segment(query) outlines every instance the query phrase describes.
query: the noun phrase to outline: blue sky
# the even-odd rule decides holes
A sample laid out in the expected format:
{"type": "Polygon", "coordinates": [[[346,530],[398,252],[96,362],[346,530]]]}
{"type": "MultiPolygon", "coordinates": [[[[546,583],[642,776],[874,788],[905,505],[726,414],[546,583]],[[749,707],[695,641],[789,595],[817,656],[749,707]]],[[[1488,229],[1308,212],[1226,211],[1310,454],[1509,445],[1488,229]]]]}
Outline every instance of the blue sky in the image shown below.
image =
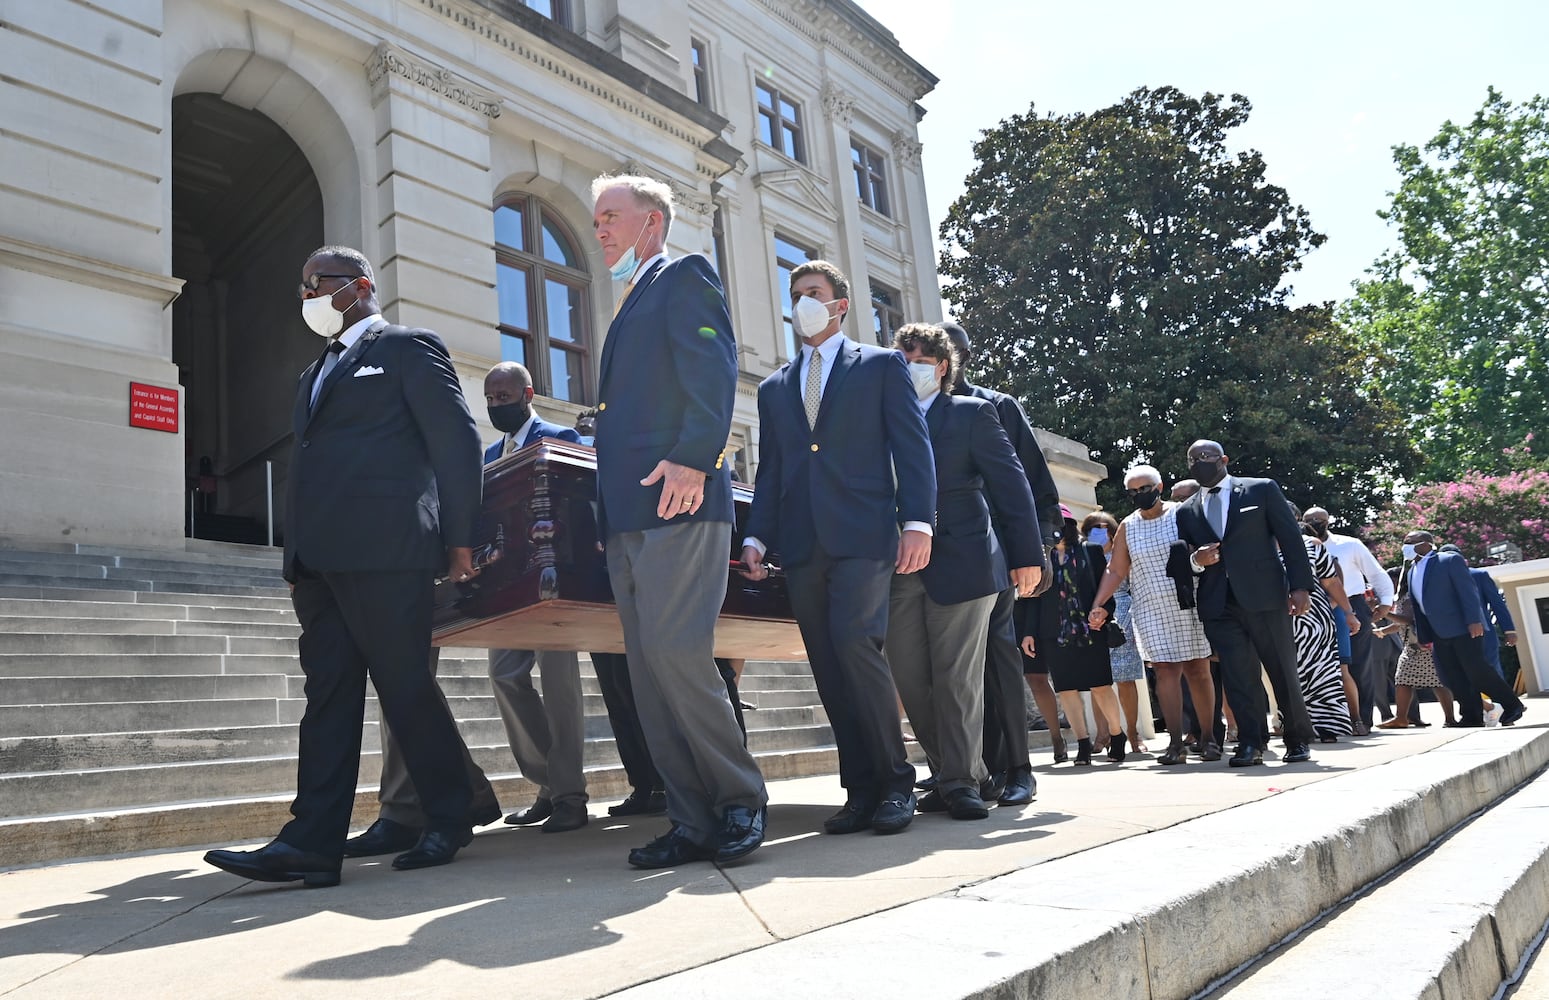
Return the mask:
{"type": "Polygon", "coordinates": [[[1253,102],[1253,115],[1232,141],[1264,153],[1270,178],[1308,210],[1315,228],[1330,238],[1290,280],[1298,304],[1348,297],[1350,285],[1394,239],[1377,215],[1397,182],[1390,149],[1396,143],[1424,144],[1445,120],[1466,121],[1480,107],[1491,84],[1515,102],[1549,91],[1549,4],[1517,0],[1390,2],[1313,0],[1298,5],[1188,0],[1171,2],[1050,3],[1039,0],[859,0],[941,83],[921,102],[928,112],[920,127],[932,225],[937,226],[973,167],[972,145],[981,131],[1035,103],[1039,113],[1091,110],[1112,104],[1137,87],[1171,85],[1190,93],[1241,93],[1253,102]]]}

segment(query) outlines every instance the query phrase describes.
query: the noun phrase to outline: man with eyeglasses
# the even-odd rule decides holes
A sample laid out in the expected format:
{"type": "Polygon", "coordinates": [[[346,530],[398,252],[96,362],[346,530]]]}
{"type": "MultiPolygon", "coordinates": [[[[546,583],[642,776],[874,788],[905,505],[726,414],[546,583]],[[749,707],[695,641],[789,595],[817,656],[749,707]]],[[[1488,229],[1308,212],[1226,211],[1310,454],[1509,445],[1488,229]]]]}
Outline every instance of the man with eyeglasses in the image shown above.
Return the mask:
{"type": "Polygon", "coordinates": [[[301,376],[294,408],[294,448],[289,468],[283,569],[302,630],[299,645],[307,702],[300,729],[294,817],[273,842],[256,851],[208,851],[206,862],[246,879],[337,886],[358,777],[366,678],[370,677],[420,798],[427,823],[416,844],[392,862],[398,870],[446,864],[471,840],[471,790],[462,741],[428,666],[433,588],[438,572],[464,582],[475,576],[471,545],[481,506],[481,442],[447,349],[434,332],[389,324],[381,316],[371,263],[357,250],[329,245],[313,252],[304,265],[299,290],[303,320],[328,343],[321,357],[301,376]]]}

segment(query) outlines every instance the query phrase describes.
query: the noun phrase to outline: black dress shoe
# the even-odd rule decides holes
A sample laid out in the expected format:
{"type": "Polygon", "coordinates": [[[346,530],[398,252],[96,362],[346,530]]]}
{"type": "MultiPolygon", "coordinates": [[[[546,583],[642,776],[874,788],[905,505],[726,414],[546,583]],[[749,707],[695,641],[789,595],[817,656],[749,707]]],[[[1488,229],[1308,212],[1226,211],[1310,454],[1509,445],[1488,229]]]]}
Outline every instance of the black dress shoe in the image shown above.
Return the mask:
{"type": "Polygon", "coordinates": [[[915,789],[928,792],[936,788],[937,778],[934,774],[928,776],[915,782],[915,789]]]}
{"type": "Polygon", "coordinates": [[[947,808],[946,801],[938,789],[933,789],[925,795],[918,798],[915,811],[922,813],[932,813],[945,812],[947,808]]]}
{"type": "Polygon", "coordinates": [[[1200,756],[1203,761],[1211,762],[1220,760],[1223,754],[1221,748],[1212,741],[1205,744],[1200,751],[1200,756]]]}
{"type": "Polygon", "coordinates": [[[823,828],[826,834],[841,835],[857,832],[871,828],[872,818],[875,808],[865,803],[851,800],[842,809],[824,821],[823,828]]]}
{"type": "Polygon", "coordinates": [[[492,824],[500,820],[502,816],[502,811],[498,801],[491,800],[484,803],[477,803],[470,808],[468,823],[470,827],[480,827],[492,824]]]}
{"type": "Polygon", "coordinates": [[[450,863],[461,848],[471,843],[473,836],[471,829],[458,830],[428,830],[412,849],[394,859],[392,866],[398,870],[411,870],[438,866],[450,863]]]}
{"type": "Polygon", "coordinates": [[[1228,762],[1230,767],[1245,767],[1263,764],[1263,754],[1261,749],[1247,742],[1241,742],[1237,750],[1228,762]]]}
{"type": "Polygon", "coordinates": [[[1526,706],[1520,703],[1517,707],[1503,713],[1499,720],[1500,726],[1511,726],[1522,718],[1525,714],[1526,710],[1526,706]]]}
{"type": "Polygon", "coordinates": [[[1171,744],[1157,759],[1157,763],[1161,765],[1180,765],[1186,762],[1188,752],[1184,744],[1171,744]]]}
{"type": "Polygon", "coordinates": [[[757,849],[763,843],[767,816],[767,805],[754,809],[743,806],[728,806],[724,812],[722,826],[718,834],[715,861],[719,864],[730,863],[742,859],[757,849]]]}
{"type": "Polygon", "coordinates": [[[1305,743],[1300,742],[1287,745],[1281,759],[1283,763],[1297,763],[1306,762],[1311,759],[1310,747],[1305,743]]]}
{"type": "Polygon", "coordinates": [[[980,798],[987,803],[998,800],[1006,785],[1007,777],[1006,772],[996,772],[981,784],[979,791],[980,798]]]}
{"type": "Polygon", "coordinates": [[[411,827],[380,817],[362,834],[344,841],[343,857],[366,857],[406,851],[417,844],[422,832],[419,828],[411,827]]]}
{"type": "Polygon", "coordinates": [[[521,812],[508,815],[504,821],[506,825],[530,825],[547,820],[553,813],[553,804],[551,799],[540,797],[534,801],[533,805],[521,812]]]}
{"type": "Polygon", "coordinates": [[[988,807],[975,789],[969,788],[958,788],[947,793],[945,797],[947,811],[954,820],[975,820],[988,818],[989,812],[988,807]]]}
{"type": "Polygon", "coordinates": [[[211,850],[204,855],[205,862],[239,877],[263,882],[283,882],[302,881],[307,888],[336,887],[340,881],[340,860],[301,850],[277,840],[255,851],[211,850]]]}
{"type": "Polygon", "coordinates": [[[620,803],[608,808],[608,814],[615,817],[641,815],[655,815],[666,812],[666,795],[664,790],[648,791],[636,788],[620,803]]]}
{"type": "Polygon", "coordinates": [[[1036,780],[1029,765],[1010,770],[998,802],[1002,806],[1019,806],[1031,803],[1036,794],[1036,780]]]}
{"type": "Polygon", "coordinates": [[[628,863],[636,868],[653,869],[675,867],[695,861],[711,860],[714,856],[714,850],[696,842],[681,827],[674,825],[666,834],[641,847],[629,851],[628,863]]]}
{"type": "Polygon", "coordinates": [[[589,814],[584,804],[571,801],[562,801],[553,806],[552,814],[540,829],[544,833],[559,833],[573,831],[585,826],[589,821],[589,814]]]}
{"type": "Polygon", "coordinates": [[[900,832],[910,825],[917,806],[915,795],[911,794],[893,794],[883,799],[872,816],[871,825],[874,832],[880,834],[891,834],[900,832]]]}

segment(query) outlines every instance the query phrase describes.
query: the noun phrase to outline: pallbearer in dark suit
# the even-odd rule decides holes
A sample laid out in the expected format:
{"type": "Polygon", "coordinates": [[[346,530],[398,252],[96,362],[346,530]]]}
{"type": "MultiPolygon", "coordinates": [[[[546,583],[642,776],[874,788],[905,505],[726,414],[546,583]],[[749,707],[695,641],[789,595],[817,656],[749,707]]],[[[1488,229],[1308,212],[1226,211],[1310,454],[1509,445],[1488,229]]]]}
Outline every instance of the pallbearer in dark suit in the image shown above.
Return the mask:
{"type": "Polygon", "coordinates": [[[959,366],[952,342],[940,327],[912,323],[896,332],[894,345],[909,361],[914,387],[930,433],[937,485],[936,527],[929,564],[917,574],[896,574],[892,580],[885,652],[916,736],[930,759],[938,784],[918,803],[920,812],[947,810],[955,819],[981,819],[989,815],[979,789],[988,776],[983,760],[984,663],[990,616],[1001,594],[1031,595],[1040,578],[1043,556],[1039,525],[1026,476],[990,401],[951,394],[959,366]],[[1005,551],[991,525],[991,509],[999,518],[1009,548],[1005,551]]]}
{"type": "MultiPolygon", "coordinates": [[[[984,696],[983,728],[984,762],[995,783],[1003,783],[998,800],[1004,805],[1022,805],[1032,800],[1035,790],[1029,750],[1026,693],[1016,617],[1016,589],[1008,586],[998,597],[990,615],[983,684],[984,696]]],[[[951,390],[952,394],[988,400],[1022,466],[1032,494],[1043,537],[1039,540],[1044,553],[1057,543],[1062,522],[1058,490],[1025,412],[1014,396],[969,383],[967,377],[972,348],[967,332],[955,322],[941,323],[958,352],[962,370],[951,390]]],[[[1058,711],[1054,693],[1043,675],[1026,675],[1043,681],[1038,690],[1039,709],[1058,736],[1058,711]]],[[[1002,550],[1008,552],[1013,541],[991,498],[991,517],[1002,550]]],[[[1050,578],[1041,576],[1034,595],[1047,588],[1050,578]]],[[[1038,564],[1045,572],[1050,567],[1045,553],[1038,564]]]]}
{"type": "Polygon", "coordinates": [[[767,798],[761,773],[745,746],[724,684],[713,660],[713,632],[725,594],[733,508],[729,469],[725,463],[737,378],[734,335],[719,280],[703,255],[669,260],[663,250],[672,215],[671,189],[661,182],[639,177],[603,177],[594,182],[594,229],[614,278],[628,283],[602,349],[596,438],[599,510],[612,588],[620,615],[633,691],[650,754],[667,788],[667,813],[673,825],[667,834],[629,854],[629,863],[640,868],[670,867],[694,860],[736,861],[756,849],[763,841],[767,798]]]}
{"type": "Polygon", "coordinates": [[[842,272],[826,261],[808,261],[792,271],[793,321],[805,344],[799,355],[759,385],[760,461],[742,556],[748,578],[764,578],[763,556],[771,548],[781,557],[814,678],[834,734],[847,806],[824,823],[826,832],[839,834],[868,829],[890,834],[908,826],[914,811],[914,771],[905,754],[892,679],[883,651],[893,573],[915,574],[929,562],[936,487],[929,439],[903,356],[896,351],[852,343],[839,332],[849,306],[849,282],[842,272]]]}
{"type": "Polygon", "coordinates": [[[1198,612],[1212,646],[1220,657],[1226,696],[1235,716],[1241,742],[1229,765],[1239,767],[1262,763],[1262,752],[1269,736],[1266,726],[1268,707],[1259,665],[1269,675],[1282,717],[1285,752],[1281,760],[1292,763],[1309,760],[1313,732],[1301,691],[1290,614],[1305,614],[1310,606],[1310,591],[1316,585],[1299,528],[1279,485],[1272,480],[1235,477],[1227,474],[1228,457],[1216,441],[1200,440],[1189,447],[1190,474],[1203,487],[1177,511],[1178,536],[1193,548],[1191,563],[1198,576],[1198,612]]]}
{"type": "Polygon", "coordinates": [[[326,247],[314,252],[302,269],[302,314],[310,327],[330,341],[321,358],[301,376],[295,406],[295,440],[287,493],[284,568],[301,628],[300,649],[307,703],[300,727],[297,795],[291,807],[294,818],[271,844],[255,852],[211,851],[206,861],[242,877],[268,881],[305,881],[308,886],[336,885],[358,776],[366,681],[369,674],[422,801],[427,825],[416,846],[393,861],[397,869],[445,864],[471,840],[469,780],[464,768],[465,749],[428,666],[434,579],[443,569],[459,580],[473,577],[471,540],[479,514],[482,484],[479,437],[446,348],[433,332],[388,324],[380,317],[371,264],[355,249],[326,247]]]}

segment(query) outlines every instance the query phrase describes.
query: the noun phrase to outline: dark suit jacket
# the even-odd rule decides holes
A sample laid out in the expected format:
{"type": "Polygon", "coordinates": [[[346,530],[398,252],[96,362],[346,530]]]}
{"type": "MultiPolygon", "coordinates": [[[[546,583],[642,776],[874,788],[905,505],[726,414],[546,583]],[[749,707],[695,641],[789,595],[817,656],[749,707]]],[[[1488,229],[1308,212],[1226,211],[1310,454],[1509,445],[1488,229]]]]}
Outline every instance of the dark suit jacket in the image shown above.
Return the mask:
{"type": "Polygon", "coordinates": [[[285,578],[295,582],[297,560],[316,572],[440,570],[446,565],[446,548],[471,546],[481,507],[480,439],[445,346],[434,332],[383,323],[368,330],[340,359],[319,391],[316,407],[309,408],[312,385],[322,357],[301,375],[293,415],[295,443],[288,475],[284,567],[285,578]],[[381,374],[355,375],[364,368],[381,368],[381,374]]]}
{"type": "Polygon", "coordinates": [[[1203,503],[1208,494],[1204,488],[1183,504],[1177,515],[1179,537],[1193,547],[1221,541],[1221,561],[1205,569],[1199,580],[1198,605],[1202,620],[1226,614],[1228,586],[1237,604],[1247,611],[1264,612],[1286,609],[1289,590],[1312,590],[1316,585],[1300,532],[1281,489],[1274,480],[1234,477],[1229,504],[1225,539],[1219,538],[1205,516],[1203,503]]]}
{"type": "MultiPolygon", "coordinates": [[[[580,443],[579,433],[574,429],[547,422],[538,417],[533,423],[524,439],[519,447],[526,447],[543,438],[553,438],[569,442],[580,443]]],[[[484,464],[489,464],[500,458],[504,449],[505,439],[503,435],[486,447],[484,454],[484,464]]]]}
{"type": "MultiPolygon", "coordinates": [[[[1060,628],[1060,621],[1063,611],[1059,595],[1058,580],[1042,594],[1019,602],[1021,614],[1021,635],[1034,637],[1039,651],[1039,660],[1047,663],[1050,645],[1056,641],[1060,628]]],[[[1107,559],[1102,546],[1091,543],[1082,543],[1073,550],[1073,567],[1072,574],[1083,614],[1090,611],[1107,565],[1107,559]]],[[[1111,621],[1115,613],[1116,600],[1112,596],[1103,606],[1111,621]]],[[[1105,645],[1105,638],[1094,635],[1093,640],[1105,645]]],[[[1056,563],[1054,572],[1060,572],[1056,563]]]]}
{"type": "Polygon", "coordinates": [[[778,553],[787,566],[809,562],[819,544],[830,556],[895,561],[902,521],[934,522],[937,486],[929,436],[902,353],[847,341],[834,361],[815,426],[809,430],[804,409],[801,356],[766,378],[759,387],[760,459],[747,533],[778,553]]]}
{"type": "Polygon", "coordinates": [[[1009,588],[1008,559],[1010,567],[1042,566],[1043,554],[1032,494],[1024,472],[991,403],[971,396],[938,395],[926,413],[937,483],[936,522],[930,561],[921,574],[928,597],[938,604],[954,604],[997,593],[1009,588]],[[991,507],[999,516],[1002,529],[999,539],[991,524],[991,507]]]}
{"type": "MultiPolygon", "coordinates": [[[[955,395],[976,397],[992,403],[1001,424],[1023,468],[1033,496],[1040,526],[1045,534],[1044,543],[1051,546],[1058,541],[1062,523],[1058,490],[1033,429],[1020,403],[1011,395],[963,381],[953,389],[955,395]]],[[[1003,546],[1007,543],[997,512],[993,511],[1003,546]]]]}
{"type": "Polygon", "coordinates": [[[1485,625],[1491,626],[1490,618],[1493,613],[1495,631],[1502,633],[1515,630],[1515,624],[1498,585],[1488,571],[1481,568],[1470,568],[1470,574],[1476,585],[1485,617],[1485,625]]]}
{"type": "Polygon", "coordinates": [[[1416,635],[1421,644],[1466,636],[1470,625],[1484,623],[1484,612],[1479,599],[1479,591],[1469,572],[1469,567],[1463,556],[1449,552],[1435,552],[1427,557],[1430,562],[1422,578],[1423,590],[1420,601],[1414,601],[1416,635]]]}
{"type": "Polygon", "coordinates": [[[599,518],[604,534],[645,530],[696,521],[734,522],[730,472],[723,461],[733,413],[737,376],[735,340],[720,281],[703,255],[692,255],[656,265],[640,279],[612,322],[601,355],[597,433],[599,518]],[[702,471],[706,476],[704,501],[696,514],[681,514],[666,522],[656,514],[662,486],[639,485],[662,459],[702,471]]]}

